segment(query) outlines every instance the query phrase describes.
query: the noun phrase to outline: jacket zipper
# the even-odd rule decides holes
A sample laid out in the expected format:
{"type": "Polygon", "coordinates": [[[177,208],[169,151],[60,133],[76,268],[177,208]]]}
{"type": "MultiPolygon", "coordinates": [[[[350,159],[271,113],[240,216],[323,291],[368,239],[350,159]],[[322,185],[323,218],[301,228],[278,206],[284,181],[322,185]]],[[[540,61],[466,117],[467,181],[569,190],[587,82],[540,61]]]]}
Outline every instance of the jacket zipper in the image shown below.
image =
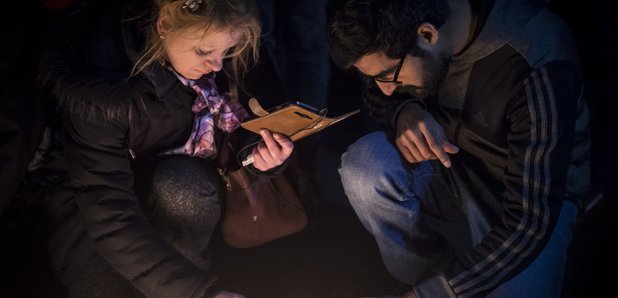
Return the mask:
{"type": "Polygon", "coordinates": [[[131,158],[132,159],[136,159],[136,155],[130,146],[129,148],[128,146],[128,151],[129,155],[131,158]]]}

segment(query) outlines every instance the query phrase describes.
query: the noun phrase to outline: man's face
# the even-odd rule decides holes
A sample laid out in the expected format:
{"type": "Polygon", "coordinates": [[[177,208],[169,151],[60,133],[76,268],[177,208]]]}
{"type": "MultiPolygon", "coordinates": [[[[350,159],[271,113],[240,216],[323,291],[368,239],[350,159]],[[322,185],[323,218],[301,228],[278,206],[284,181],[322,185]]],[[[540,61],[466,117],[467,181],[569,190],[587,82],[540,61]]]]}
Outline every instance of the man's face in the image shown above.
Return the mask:
{"type": "Polygon", "coordinates": [[[436,93],[437,89],[446,76],[448,69],[448,58],[428,51],[422,51],[421,56],[413,56],[409,54],[405,56],[398,76],[394,83],[393,81],[397,68],[401,60],[388,57],[381,51],[363,56],[353,64],[361,73],[375,80],[377,85],[385,95],[391,96],[397,88],[401,92],[406,92],[420,99],[426,98],[436,93]]]}

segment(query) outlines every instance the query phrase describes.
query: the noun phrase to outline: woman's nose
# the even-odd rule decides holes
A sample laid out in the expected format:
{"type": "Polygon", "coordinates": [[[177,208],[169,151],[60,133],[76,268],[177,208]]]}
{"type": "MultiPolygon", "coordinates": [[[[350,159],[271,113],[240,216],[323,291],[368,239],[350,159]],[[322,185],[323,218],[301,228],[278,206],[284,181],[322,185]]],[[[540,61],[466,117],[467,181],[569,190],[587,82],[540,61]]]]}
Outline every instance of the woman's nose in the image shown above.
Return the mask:
{"type": "Polygon", "coordinates": [[[205,60],[205,64],[209,65],[212,70],[216,72],[221,70],[222,69],[223,59],[222,57],[218,58],[213,58],[207,59],[205,60]]]}

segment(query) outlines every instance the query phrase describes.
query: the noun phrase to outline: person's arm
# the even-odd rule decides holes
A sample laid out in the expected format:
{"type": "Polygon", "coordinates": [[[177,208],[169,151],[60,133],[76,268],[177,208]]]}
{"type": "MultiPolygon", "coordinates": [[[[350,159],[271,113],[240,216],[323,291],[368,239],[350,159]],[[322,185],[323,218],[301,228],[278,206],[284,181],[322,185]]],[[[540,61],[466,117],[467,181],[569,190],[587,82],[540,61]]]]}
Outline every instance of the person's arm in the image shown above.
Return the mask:
{"type": "Polygon", "coordinates": [[[408,101],[413,100],[409,95],[396,92],[390,96],[385,96],[372,79],[367,78],[363,78],[364,91],[362,95],[362,110],[376,121],[377,124],[383,129],[394,129],[396,125],[396,121],[395,120],[402,107],[405,106],[408,101]]]}
{"type": "Polygon", "coordinates": [[[550,204],[562,201],[565,193],[565,182],[571,158],[578,107],[578,99],[581,94],[581,81],[573,67],[565,63],[556,63],[533,71],[521,84],[521,89],[508,108],[508,121],[510,125],[508,136],[508,160],[505,168],[503,181],[505,186],[502,219],[471,252],[457,259],[440,275],[423,282],[414,288],[419,297],[446,297],[486,295],[492,290],[522,271],[536,258],[547,242],[550,236],[559,211],[559,204],[550,204]]]}
{"type": "MultiPolygon", "coordinates": [[[[54,25],[46,41],[38,63],[39,72],[38,81],[42,91],[53,96],[50,100],[58,100],[52,104],[57,105],[59,109],[77,111],[90,107],[95,103],[105,110],[112,111],[135,89],[132,85],[139,80],[128,80],[128,75],[124,78],[113,73],[127,72],[126,66],[128,62],[116,56],[111,57],[101,54],[103,51],[97,36],[106,30],[105,36],[121,36],[120,29],[112,20],[116,15],[102,16],[104,12],[113,11],[116,3],[94,2],[76,6],[66,17],[54,25]],[[106,11],[101,11],[104,6],[106,11]]],[[[105,49],[112,53],[119,53],[120,42],[109,41],[105,49]]]]}
{"type": "Polygon", "coordinates": [[[451,162],[448,154],[456,154],[460,149],[449,141],[442,126],[438,123],[434,117],[415,101],[407,101],[399,110],[395,121],[396,125],[395,144],[398,150],[407,161],[411,163],[417,163],[428,160],[439,160],[446,167],[451,167],[451,162]]]}
{"type": "MultiPolygon", "coordinates": [[[[159,235],[149,224],[133,190],[134,179],[125,142],[126,123],[119,120],[107,120],[102,118],[100,111],[86,117],[74,114],[67,118],[66,125],[68,131],[65,147],[72,184],[75,190],[77,207],[89,235],[92,239],[96,249],[110,266],[148,297],[201,297],[208,291],[213,291],[216,279],[207,272],[200,269],[185,258],[159,235]]],[[[123,119],[127,117],[121,116],[117,119],[123,119]]]]}
{"type": "Polygon", "coordinates": [[[460,149],[450,142],[447,138],[443,128],[427,110],[427,106],[423,100],[417,99],[401,93],[396,93],[390,96],[384,96],[373,81],[366,80],[366,92],[363,98],[364,107],[369,115],[373,117],[383,129],[394,132],[393,142],[404,159],[411,163],[418,163],[423,161],[436,159],[440,160],[445,167],[450,167],[451,163],[448,154],[456,154],[460,149]]]}

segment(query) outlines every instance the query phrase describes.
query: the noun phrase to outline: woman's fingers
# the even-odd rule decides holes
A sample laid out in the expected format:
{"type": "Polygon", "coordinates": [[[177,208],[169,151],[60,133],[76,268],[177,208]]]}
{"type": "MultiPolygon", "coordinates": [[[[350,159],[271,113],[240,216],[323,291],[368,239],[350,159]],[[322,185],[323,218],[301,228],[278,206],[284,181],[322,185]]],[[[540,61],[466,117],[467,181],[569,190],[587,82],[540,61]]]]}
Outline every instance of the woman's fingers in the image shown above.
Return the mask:
{"type": "Polygon", "coordinates": [[[253,149],[252,153],[254,157],[254,166],[261,170],[267,170],[280,165],[290,156],[293,151],[294,146],[293,142],[283,135],[278,133],[272,133],[267,130],[261,130],[260,135],[262,136],[263,142],[261,142],[253,149]]]}

